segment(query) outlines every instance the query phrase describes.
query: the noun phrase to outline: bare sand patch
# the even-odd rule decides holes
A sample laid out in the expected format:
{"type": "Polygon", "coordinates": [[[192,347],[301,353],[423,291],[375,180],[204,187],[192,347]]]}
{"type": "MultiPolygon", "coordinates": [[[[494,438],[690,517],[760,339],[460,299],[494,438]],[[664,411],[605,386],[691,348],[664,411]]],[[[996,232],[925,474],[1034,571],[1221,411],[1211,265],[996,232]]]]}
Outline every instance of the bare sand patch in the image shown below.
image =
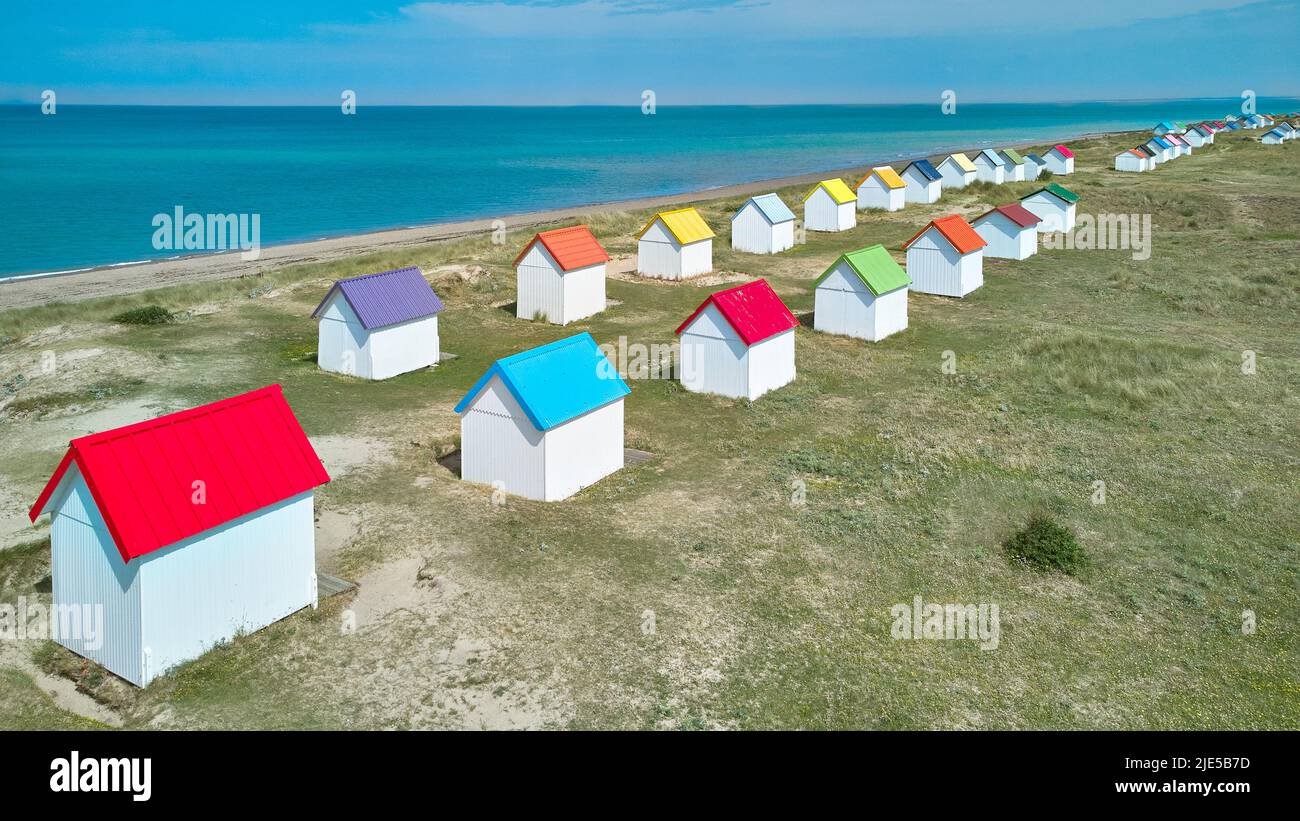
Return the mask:
{"type": "Polygon", "coordinates": [[[332,478],[337,478],[364,468],[389,462],[393,459],[392,444],[373,437],[332,434],[311,438],[311,443],[332,478]]]}

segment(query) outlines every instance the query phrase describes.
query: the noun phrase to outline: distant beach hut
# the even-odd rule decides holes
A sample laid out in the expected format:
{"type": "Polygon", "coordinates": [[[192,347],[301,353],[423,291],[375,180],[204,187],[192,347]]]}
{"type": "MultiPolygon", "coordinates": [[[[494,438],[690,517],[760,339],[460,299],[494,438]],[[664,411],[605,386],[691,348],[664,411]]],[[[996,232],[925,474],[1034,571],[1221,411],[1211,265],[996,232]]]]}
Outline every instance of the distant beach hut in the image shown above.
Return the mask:
{"type": "Polygon", "coordinates": [[[856,225],[856,207],[857,197],[841,179],[832,179],[819,182],[804,198],[804,226],[806,230],[824,232],[835,232],[849,230],[856,225]]]}
{"type": "Polygon", "coordinates": [[[795,243],[795,215],[774,192],[750,198],[733,216],[731,223],[731,242],[733,249],[758,254],[776,254],[793,247],[795,243]]]}
{"type": "Polygon", "coordinates": [[[972,221],[972,227],[987,244],[984,250],[985,257],[1021,260],[1038,253],[1038,236],[1037,227],[1041,219],[1018,203],[1011,203],[990,210],[972,221]]]}
{"type": "Polygon", "coordinates": [[[1191,127],[1184,132],[1183,137],[1193,148],[1200,148],[1207,144],[1206,136],[1199,127],[1191,127]]]}
{"type": "Polygon", "coordinates": [[[977,167],[977,180],[996,184],[1003,184],[1006,180],[1006,161],[996,152],[990,149],[984,149],[972,160],[977,167]]]}
{"type": "Polygon", "coordinates": [[[318,320],[317,364],[323,370],[371,380],[381,380],[437,364],[440,358],[438,315],[444,306],[417,267],[410,267],[336,281],[311,315],[318,320]]]}
{"type": "Polygon", "coordinates": [[[1153,134],[1157,136],[1163,136],[1172,133],[1182,133],[1183,129],[1171,121],[1162,121],[1153,128],[1153,134]]]}
{"type": "Polygon", "coordinates": [[[1172,146],[1161,137],[1153,137],[1144,144],[1153,154],[1157,165],[1162,164],[1172,158],[1172,146]]]}
{"type": "Polygon", "coordinates": [[[1049,183],[1047,186],[1021,199],[1021,205],[1042,219],[1038,226],[1039,233],[1060,232],[1067,232],[1073,229],[1075,225],[1076,206],[1079,199],[1078,195],[1055,183],[1049,183]]]}
{"type": "Polygon", "coordinates": [[[146,421],[73,439],[28,515],[33,522],[43,513],[50,512],[50,580],[53,611],[74,613],[81,607],[103,608],[95,621],[103,627],[92,636],[77,629],[52,637],[60,644],[142,688],[169,669],[243,633],[253,632],[317,602],[313,493],[330,479],[277,385],[272,386],[146,421]]]}
{"type": "Polygon", "coordinates": [[[766,281],[762,279],[711,294],[675,331],[680,338],[681,384],[686,390],[752,400],[795,380],[795,329],[799,323],[766,281]]]}
{"type": "Polygon", "coordinates": [[[712,242],[715,235],[695,208],[689,207],[656,214],[638,234],[637,270],[639,274],[655,278],[678,280],[712,271],[712,242]]]}
{"type": "Polygon", "coordinates": [[[540,232],[533,237],[516,258],[517,290],[516,314],[518,318],[531,319],[539,316],[552,323],[563,325],[602,312],[606,306],[606,265],[610,256],[586,226],[579,225],[540,232]]]}
{"type": "Polygon", "coordinates": [[[1234,131],[1238,130],[1242,130],[1244,127],[1241,122],[1233,121],[1229,121],[1227,124],[1227,130],[1234,131]]]}
{"type": "Polygon", "coordinates": [[[1144,164],[1143,170],[1148,171],[1153,170],[1157,164],[1157,158],[1154,152],[1144,145],[1133,149],[1142,156],[1144,164]]]}
{"type": "Polygon", "coordinates": [[[1265,144],[1280,144],[1286,140],[1285,135],[1277,129],[1272,129],[1261,136],[1260,141],[1265,144]]]}
{"type": "Polygon", "coordinates": [[[1031,152],[1024,155],[1025,162],[1024,167],[1024,180],[1029,181],[1038,179],[1042,172],[1047,169],[1047,163],[1040,155],[1031,152]]]}
{"type": "Polygon", "coordinates": [[[1025,160],[1016,150],[1007,148],[1009,149],[1002,149],[998,152],[1005,161],[1004,174],[1006,182],[1025,181],[1025,160]]]}
{"type": "Polygon", "coordinates": [[[1043,154],[1048,169],[1055,175],[1068,175],[1074,173],[1075,161],[1075,155],[1069,148],[1063,145],[1056,145],[1043,154]]]}
{"type": "Polygon", "coordinates": [[[1297,133],[1291,124],[1284,121],[1276,126],[1274,130],[1280,131],[1286,140],[1294,139],[1297,133]]]}
{"type": "Polygon", "coordinates": [[[954,153],[945,158],[937,167],[942,177],[942,184],[944,189],[961,189],[977,180],[977,169],[974,163],[963,153],[954,153]]]}
{"type": "Polygon", "coordinates": [[[1146,159],[1144,155],[1136,149],[1130,149],[1116,155],[1114,159],[1114,170],[1124,172],[1141,172],[1146,170],[1146,159]]]}
{"type": "Polygon", "coordinates": [[[910,162],[901,175],[906,185],[905,192],[905,197],[908,202],[927,204],[935,202],[940,198],[942,190],[942,177],[938,170],[928,160],[922,159],[910,162]]]}
{"type": "Polygon", "coordinates": [[[631,391],[587,332],[496,360],[453,409],[460,415],[462,480],[487,485],[509,494],[541,501],[557,501],[568,497],[624,466],[624,399],[631,391]]]}
{"type": "Polygon", "coordinates": [[[858,338],[875,342],[907,328],[907,299],[911,279],[882,245],[876,245],[841,255],[815,282],[815,302],[814,329],[821,332],[858,338]]]}
{"type": "Polygon", "coordinates": [[[906,184],[891,166],[880,166],[872,169],[856,186],[857,198],[857,206],[860,210],[873,209],[892,211],[900,210],[905,207],[906,184]]]}
{"type": "Polygon", "coordinates": [[[983,285],[982,263],[986,241],[959,215],[951,215],[931,222],[905,244],[907,273],[912,279],[911,290],[923,293],[955,297],[962,297],[983,285]]]}

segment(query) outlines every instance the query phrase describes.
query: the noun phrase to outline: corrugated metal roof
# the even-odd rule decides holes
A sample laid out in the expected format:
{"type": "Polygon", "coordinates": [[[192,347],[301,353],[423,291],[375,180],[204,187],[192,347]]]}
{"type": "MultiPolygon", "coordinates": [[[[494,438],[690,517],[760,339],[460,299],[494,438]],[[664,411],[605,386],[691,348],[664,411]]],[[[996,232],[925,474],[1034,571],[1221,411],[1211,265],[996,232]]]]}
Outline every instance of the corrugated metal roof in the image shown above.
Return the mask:
{"type": "Polygon", "coordinates": [[[890,166],[879,166],[871,169],[858,183],[854,188],[859,188],[873,175],[880,179],[889,189],[898,189],[907,187],[905,183],[894,169],[890,166]]]}
{"type": "MultiPolygon", "coordinates": [[[[795,220],[795,215],[775,192],[752,197],[751,200],[770,223],[774,225],[795,220]]],[[[743,204],[740,210],[744,209],[743,204]]]]}
{"type": "Polygon", "coordinates": [[[919,159],[910,163],[909,167],[915,167],[930,182],[941,180],[942,176],[928,160],[924,159],[919,159]]]}
{"type": "Polygon", "coordinates": [[[631,393],[630,389],[589,334],[585,332],[497,360],[477,381],[455,407],[455,413],[463,413],[492,376],[498,376],[523,409],[532,425],[543,432],[631,393]]]}
{"type": "Polygon", "coordinates": [[[1039,166],[1045,166],[1046,164],[1044,158],[1033,152],[1025,154],[1025,159],[1027,162],[1031,162],[1039,166]]]}
{"type": "Polygon", "coordinates": [[[838,258],[814,283],[814,288],[820,285],[833,271],[843,261],[874,295],[878,296],[910,285],[912,281],[905,271],[893,258],[883,245],[877,244],[870,247],[847,253],[838,258]]]}
{"type": "Polygon", "coordinates": [[[856,196],[843,180],[837,178],[819,182],[804,198],[805,203],[818,189],[824,189],[838,205],[856,201],[856,196]]]}
{"type": "Polygon", "coordinates": [[[1055,145],[1049,152],[1054,151],[1061,155],[1063,158],[1074,158],[1074,154],[1070,149],[1063,145],[1055,145]]]}
{"type": "Polygon", "coordinates": [[[1013,149],[1008,148],[1006,149],[1002,149],[1000,153],[1010,162],[1015,165],[1020,165],[1024,164],[1024,158],[1017,152],[1013,149]]]}
{"type": "Polygon", "coordinates": [[[124,561],[139,557],[313,489],[330,479],[282,394],[280,385],[271,386],[174,414],[71,440],[66,454],[29,513],[33,521],[42,513],[71,464],[76,464],[124,561]],[[193,500],[200,487],[205,495],[201,504],[193,500]]]}
{"type": "Polygon", "coordinates": [[[968,254],[986,246],[987,242],[959,215],[952,215],[931,221],[903,246],[904,251],[931,227],[936,228],[945,239],[961,254],[968,254]]]}
{"type": "Polygon", "coordinates": [[[1055,183],[1049,183],[1047,186],[1021,198],[1021,202],[1039,193],[1047,192],[1070,204],[1077,203],[1079,199],[1078,195],[1055,183]]]}
{"type": "Polygon", "coordinates": [[[585,224],[540,232],[533,237],[516,258],[513,265],[518,266],[534,244],[540,241],[564,272],[587,267],[609,261],[610,257],[585,224]]]}
{"type": "Polygon", "coordinates": [[[443,304],[416,266],[336,281],[311,316],[318,318],[335,292],[340,290],[367,331],[434,315],[443,310],[443,304]]]}
{"type": "Polygon", "coordinates": [[[984,149],[979,154],[985,157],[996,166],[1001,167],[1005,166],[1006,162],[997,152],[990,149],[984,149]]]}
{"type": "Polygon", "coordinates": [[[638,240],[649,230],[656,220],[661,220],[679,243],[685,245],[712,238],[716,236],[696,209],[691,207],[681,209],[658,213],[646,225],[638,235],[638,240]]]}
{"type": "Polygon", "coordinates": [[[676,330],[676,334],[681,334],[710,303],[714,305],[747,345],[751,346],[770,337],[798,326],[798,321],[767,282],[760,279],[755,281],[711,294],[676,330]]]}
{"type": "Polygon", "coordinates": [[[1029,211],[1017,202],[996,207],[974,219],[971,224],[977,223],[995,213],[1000,213],[1022,228],[1034,226],[1041,222],[1041,218],[1029,211]]]}
{"type": "Polygon", "coordinates": [[[947,159],[951,159],[962,171],[968,172],[977,171],[975,164],[963,153],[955,153],[950,155],[947,159]]]}

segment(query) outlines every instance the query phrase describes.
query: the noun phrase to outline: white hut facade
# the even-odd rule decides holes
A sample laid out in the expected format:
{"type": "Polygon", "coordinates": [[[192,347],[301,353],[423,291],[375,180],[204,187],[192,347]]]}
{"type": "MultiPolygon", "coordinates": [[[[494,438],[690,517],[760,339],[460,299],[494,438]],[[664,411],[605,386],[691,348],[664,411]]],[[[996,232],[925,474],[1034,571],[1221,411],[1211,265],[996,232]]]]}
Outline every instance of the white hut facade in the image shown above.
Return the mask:
{"type": "Polygon", "coordinates": [[[919,160],[909,163],[901,175],[905,185],[905,198],[907,202],[922,204],[929,204],[938,201],[942,192],[942,177],[938,170],[927,160],[919,160]]]}
{"type": "Polygon", "coordinates": [[[923,293],[955,297],[962,297],[983,285],[982,265],[985,242],[959,215],[952,215],[931,222],[905,245],[907,274],[912,279],[911,290],[923,293]]]}
{"type": "Polygon", "coordinates": [[[977,180],[997,184],[1002,184],[1006,182],[1006,162],[999,154],[991,150],[987,149],[980,152],[973,160],[977,170],[977,180]]]}
{"type": "Polygon", "coordinates": [[[942,185],[944,189],[961,189],[977,180],[977,168],[964,153],[957,153],[947,156],[938,166],[938,170],[942,177],[942,185]]]}
{"type": "Polygon", "coordinates": [[[907,305],[910,278],[881,244],[843,255],[825,271],[815,283],[815,302],[814,329],[819,332],[848,336],[875,342],[906,329],[908,324],[907,305]]]}
{"type": "Polygon", "coordinates": [[[1039,155],[1035,153],[1027,153],[1024,157],[1024,180],[1028,181],[1037,180],[1043,171],[1047,168],[1046,161],[1039,155]]]}
{"type": "Polygon", "coordinates": [[[750,198],[734,215],[731,222],[731,244],[733,249],[756,254],[775,254],[792,248],[795,243],[795,215],[775,193],[750,198]]]}
{"type": "Polygon", "coordinates": [[[1076,207],[1079,196],[1054,182],[1044,188],[1021,199],[1020,205],[1040,218],[1038,229],[1039,233],[1060,232],[1067,232],[1074,229],[1076,217],[1076,207]]]}
{"type": "Polygon", "coordinates": [[[795,357],[795,330],[799,323],[765,280],[756,281],[712,294],[676,330],[680,340],[680,379],[683,387],[691,391],[753,400],[794,380],[796,376],[795,357]]]}
{"type": "Polygon", "coordinates": [[[371,380],[381,380],[436,365],[441,357],[438,315],[444,306],[418,269],[410,267],[338,281],[333,285],[313,313],[318,322],[317,364],[322,370],[371,380]]]}
{"type": "Polygon", "coordinates": [[[856,209],[857,197],[841,179],[820,181],[804,199],[804,226],[807,231],[836,232],[852,229],[856,224],[856,209]]]}
{"type": "Polygon", "coordinates": [[[637,270],[639,274],[654,278],[678,280],[709,272],[713,269],[712,252],[713,232],[695,208],[685,208],[656,214],[638,235],[637,270]]]}
{"type": "Polygon", "coordinates": [[[498,360],[480,378],[455,407],[461,423],[461,479],[510,494],[540,501],[555,501],[567,498],[624,466],[624,399],[631,391],[587,332],[498,360]]]}
{"type": "Polygon", "coordinates": [[[1012,149],[1002,149],[998,153],[1005,162],[1004,171],[1005,182],[1017,182],[1025,180],[1025,160],[1019,153],[1012,149]]]}
{"type": "Polygon", "coordinates": [[[609,257],[605,250],[586,226],[580,225],[541,232],[535,235],[516,258],[517,291],[516,316],[523,319],[541,319],[556,324],[565,325],[603,311],[606,306],[606,267],[609,257]]]}
{"type": "Polygon", "coordinates": [[[52,606],[54,611],[74,614],[70,622],[59,619],[51,639],[141,688],[175,666],[194,659],[219,644],[264,627],[317,602],[314,535],[313,491],[330,480],[276,384],[236,397],[129,426],[75,439],[29,513],[32,521],[50,512],[52,606]],[[100,625],[93,633],[82,630],[82,625],[100,625]]]}
{"type": "Polygon", "coordinates": [[[1146,170],[1145,158],[1141,153],[1134,149],[1130,149],[1115,156],[1114,161],[1114,170],[1124,172],[1141,172],[1146,170]]]}
{"type": "Polygon", "coordinates": [[[1055,175],[1068,175],[1074,173],[1075,163],[1075,155],[1069,148],[1063,145],[1056,145],[1042,155],[1047,165],[1047,169],[1055,175]]]}
{"type": "Polygon", "coordinates": [[[973,229],[987,243],[983,251],[984,257],[1024,260],[1038,252],[1038,233],[1037,228],[1040,218],[1020,205],[1014,203],[995,208],[971,221],[973,229]]]}
{"type": "Polygon", "coordinates": [[[904,208],[906,200],[906,184],[891,166],[881,166],[872,169],[856,186],[857,206],[859,210],[875,209],[889,211],[897,211],[904,208]]]}

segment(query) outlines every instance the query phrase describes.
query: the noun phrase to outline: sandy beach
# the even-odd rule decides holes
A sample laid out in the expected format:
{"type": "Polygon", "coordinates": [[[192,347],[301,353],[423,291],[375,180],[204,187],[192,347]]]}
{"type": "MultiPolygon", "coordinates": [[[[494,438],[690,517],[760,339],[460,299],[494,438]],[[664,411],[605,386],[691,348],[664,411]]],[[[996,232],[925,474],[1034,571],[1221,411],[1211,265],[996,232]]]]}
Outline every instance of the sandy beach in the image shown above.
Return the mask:
{"type": "MultiPolygon", "coordinates": [[[[22,277],[0,278],[0,311],[61,301],[74,301],[131,293],[179,284],[239,277],[254,277],[268,271],[294,265],[333,261],[341,258],[395,250],[492,231],[495,217],[362,233],[301,242],[263,246],[257,260],[246,260],[236,251],[214,254],[207,253],[129,265],[102,266],[66,273],[38,274],[22,277]]],[[[913,160],[924,158],[937,162],[954,151],[975,154],[986,147],[951,148],[938,153],[891,160],[882,160],[851,167],[710,188],[689,192],[529,212],[501,217],[508,229],[533,228],[593,214],[641,210],[756,194],[794,185],[809,184],[837,176],[856,181],[872,167],[889,163],[900,169],[913,160]]],[[[1061,139],[1078,141],[1112,135],[1089,133],[1061,139]]],[[[1040,142],[1020,142],[1002,146],[1019,149],[1044,144],[1040,142]]]]}

